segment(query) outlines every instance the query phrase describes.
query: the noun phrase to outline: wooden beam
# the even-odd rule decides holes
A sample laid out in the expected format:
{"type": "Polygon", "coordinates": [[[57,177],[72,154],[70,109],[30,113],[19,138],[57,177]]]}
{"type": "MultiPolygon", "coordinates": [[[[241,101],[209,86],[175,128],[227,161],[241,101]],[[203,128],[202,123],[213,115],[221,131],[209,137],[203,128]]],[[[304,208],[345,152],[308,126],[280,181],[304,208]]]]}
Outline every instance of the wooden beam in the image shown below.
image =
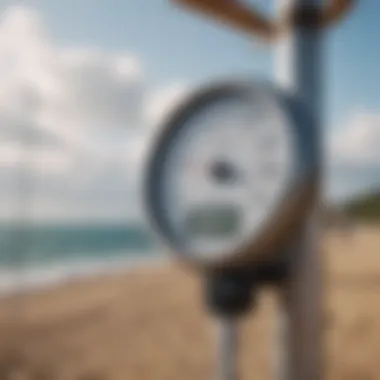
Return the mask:
{"type": "Polygon", "coordinates": [[[253,34],[265,39],[273,39],[276,35],[276,26],[256,10],[237,0],[172,0],[174,4],[181,5],[205,15],[211,17],[237,29],[251,35],[253,34]]]}
{"type": "Polygon", "coordinates": [[[332,25],[336,23],[342,19],[352,9],[354,5],[356,5],[357,0],[336,0],[331,2],[327,5],[323,14],[323,27],[332,25]]]}
{"type": "Polygon", "coordinates": [[[271,21],[259,12],[253,6],[249,6],[240,0],[172,0],[173,3],[187,8],[217,20],[238,30],[249,34],[257,36],[268,42],[272,42],[285,32],[296,26],[300,26],[326,28],[336,23],[344,17],[352,8],[357,0],[332,0],[328,1],[325,7],[320,9],[310,8],[300,8],[294,9],[291,7],[277,20],[271,21]]]}

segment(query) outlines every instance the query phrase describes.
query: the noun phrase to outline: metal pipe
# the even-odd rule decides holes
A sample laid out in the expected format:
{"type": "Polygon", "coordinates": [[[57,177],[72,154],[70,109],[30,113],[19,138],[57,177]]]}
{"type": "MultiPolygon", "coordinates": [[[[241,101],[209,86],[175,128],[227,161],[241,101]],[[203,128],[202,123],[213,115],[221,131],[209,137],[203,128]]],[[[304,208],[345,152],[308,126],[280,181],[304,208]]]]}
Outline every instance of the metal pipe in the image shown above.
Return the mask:
{"type": "MultiPolygon", "coordinates": [[[[321,380],[323,376],[322,338],[323,320],[322,295],[322,259],[319,246],[319,219],[317,213],[319,208],[317,203],[314,211],[294,245],[289,251],[291,274],[289,280],[279,292],[280,307],[277,336],[277,353],[276,380],[321,380]]],[[[321,141],[322,91],[322,31],[317,28],[299,28],[290,31],[283,39],[278,41],[276,49],[275,70],[277,83],[283,88],[294,93],[303,103],[310,115],[310,125],[305,125],[305,128],[311,128],[319,145],[321,141]]],[[[319,7],[323,5],[321,0],[277,0],[278,12],[283,13],[286,8],[291,6],[312,7],[319,7]]]]}
{"type": "Polygon", "coordinates": [[[238,380],[237,361],[237,347],[238,329],[237,322],[235,317],[225,317],[220,320],[220,328],[219,335],[220,333],[219,350],[219,373],[217,379],[220,380],[238,380]]]}

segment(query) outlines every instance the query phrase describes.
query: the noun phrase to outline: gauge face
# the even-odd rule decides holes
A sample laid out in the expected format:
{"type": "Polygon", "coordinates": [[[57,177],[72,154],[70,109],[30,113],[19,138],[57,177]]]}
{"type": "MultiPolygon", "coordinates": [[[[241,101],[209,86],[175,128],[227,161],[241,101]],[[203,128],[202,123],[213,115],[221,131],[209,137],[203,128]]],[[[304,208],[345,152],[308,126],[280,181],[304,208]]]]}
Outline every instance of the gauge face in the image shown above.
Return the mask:
{"type": "Polygon", "coordinates": [[[292,188],[297,169],[298,152],[294,129],[287,110],[274,95],[266,91],[248,91],[217,92],[212,96],[205,97],[202,101],[183,108],[173,119],[153,158],[154,165],[152,199],[153,211],[165,228],[177,250],[193,259],[211,261],[225,258],[257,238],[270,228],[277,211],[285,201],[292,188]]]}

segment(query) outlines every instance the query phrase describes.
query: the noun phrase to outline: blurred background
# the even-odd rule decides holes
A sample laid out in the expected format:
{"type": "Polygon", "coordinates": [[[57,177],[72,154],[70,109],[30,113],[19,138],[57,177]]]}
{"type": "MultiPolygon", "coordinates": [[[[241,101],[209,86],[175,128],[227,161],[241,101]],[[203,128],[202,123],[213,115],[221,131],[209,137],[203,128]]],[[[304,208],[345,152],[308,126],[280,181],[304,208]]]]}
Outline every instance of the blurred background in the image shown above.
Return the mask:
{"type": "MultiPolygon", "coordinates": [[[[271,49],[171,6],[169,1],[113,0],[2,0],[0,6],[0,379],[56,380],[169,379],[208,379],[212,377],[213,355],[213,321],[204,313],[197,277],[171,265],[149,230],[142,200],[142,181],[146,157],[162,117],[196,86],[208,80],[241,75],[273,79],[273,57],[271,49]]],[[[327,379],[362,380],[380,380],[380,229],[377,225],[380,218],[380,52],[378,47],[380,1],[363,1],[346,21],[330,32],[325,48],[325,166],[323,215],[326,228],[322,244],[326,262],[326,327],[328,339],[327,379]]],[[[243,350],[240,367],[245,379],[269,378],[271,361],[270,337],[275,317],[275,296],[265,292],[254,319],[250,317],[242,324],[243,350]]],[[[251,1],[267,12],[273,12],[274,1],[251,1]]]]}

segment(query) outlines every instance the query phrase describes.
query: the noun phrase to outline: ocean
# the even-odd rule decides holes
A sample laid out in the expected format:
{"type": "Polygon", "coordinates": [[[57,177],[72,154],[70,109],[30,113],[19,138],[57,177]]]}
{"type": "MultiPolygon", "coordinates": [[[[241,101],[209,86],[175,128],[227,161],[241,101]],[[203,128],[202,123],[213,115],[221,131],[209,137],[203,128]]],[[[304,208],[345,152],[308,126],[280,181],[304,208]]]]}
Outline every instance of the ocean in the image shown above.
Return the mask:
{"type": "Polygon", "coordinates": [[[61,225],[50,224],[40,225],[4,224],[0,226],[0,293],[6,293],[33,288],[59,282],[79,276],[83,276],[123,269],[131,266],[144,264],[162,258],[157,247],[147,229],[138,225],[77,225],[73,224],[61,225]]]}

